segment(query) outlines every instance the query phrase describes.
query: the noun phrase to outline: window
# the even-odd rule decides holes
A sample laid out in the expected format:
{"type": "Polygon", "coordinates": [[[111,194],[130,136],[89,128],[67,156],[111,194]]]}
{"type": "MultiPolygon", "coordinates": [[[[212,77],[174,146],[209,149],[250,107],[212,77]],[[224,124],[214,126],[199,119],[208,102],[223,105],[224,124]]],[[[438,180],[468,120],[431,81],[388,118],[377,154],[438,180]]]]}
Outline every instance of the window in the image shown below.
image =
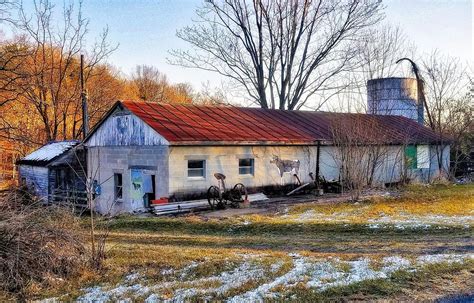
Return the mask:
{"type": "Polygon", "coordinates": [[[429,146],[427,145],[418,145],[417,148],[417,168],[430,168],[430,153],[429,146]]]}
{"type": "Polygon", "coordinates": [[[205,176],[205,160],[188,160],[188,177],[193,178],[204,178],[205,176]]]}
{"type": "Polygon", "coordinates": [[[254,159],[250,158],[246,158],[248,159],[239,159],[239,175],[254,175],[254,159]]]}
{"type": "Polygon", "coordinates": [[[405,153],[406,165],[408,169],[418,169],[422,168],[424,169],[430,167],[430,151],[428,145],[410,145],[405,148],[405,153]]]}
{"type": "Polygon", "coordinates": [[[123,195],[123,189],[122,174],[119,173],[115,173],[114,176],[114,183],[115,195],[115,199],[122,199],[123,195]]]}

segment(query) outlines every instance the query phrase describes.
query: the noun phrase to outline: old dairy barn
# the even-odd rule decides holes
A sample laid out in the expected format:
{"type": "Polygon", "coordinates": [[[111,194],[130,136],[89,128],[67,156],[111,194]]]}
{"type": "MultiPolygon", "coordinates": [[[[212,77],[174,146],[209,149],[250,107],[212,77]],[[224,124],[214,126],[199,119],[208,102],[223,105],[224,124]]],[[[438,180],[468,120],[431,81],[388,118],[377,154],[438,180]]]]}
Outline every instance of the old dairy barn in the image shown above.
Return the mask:
{"type": "Polygon", "coordinates": [[[343,177],[344,150],[351,149],[360,150],[365,155],[372,155],[371,150],[377,150],[378,160],[373,163],[365,156],[357,160],[361,170],[368,166],[374,167],[372,185],[382,185],[407,178],[425,181],[439,173],[440,167],[449,167],[449,146],[438,146],[439,142],[437,135],[414,120],[400,116],[274,110],[254,108],[196,106],[123,101],[117,102],[84,141],[87,151],[88,176],[101,185],[100,192],[95,201],[98,212],[130,212],[145,209],[150,200],[165,197],[173,201],[191,200],[202,196],[210,186],[217,184],[213,173],[224,173],[228,184],[242,183],[247,187],[253,189],[295,182],[294,172],[304,182],[311,180],[309,174],[317,174],[326,180],[337,180],[343,177]],[[296,167],[281,167],[280,160],[292,160],[296,167]],[[439,166],[438,159],[443,159],[439,166]]]}

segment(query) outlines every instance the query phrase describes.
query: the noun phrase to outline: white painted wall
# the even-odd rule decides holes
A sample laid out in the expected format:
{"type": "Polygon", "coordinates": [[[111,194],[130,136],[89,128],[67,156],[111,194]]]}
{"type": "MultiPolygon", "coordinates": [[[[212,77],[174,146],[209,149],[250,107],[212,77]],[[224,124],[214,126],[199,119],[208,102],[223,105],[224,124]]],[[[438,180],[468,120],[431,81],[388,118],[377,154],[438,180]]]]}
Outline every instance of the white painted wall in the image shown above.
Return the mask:
{"type": "MultiPolygon", "coordinates": [[[[170,146],[169,170],[170,174],[169,193],[178,197],[195,192],[205,192],[209,186],[218,184],[213,174],[217,172],[225,174],[228,187],[241,182],[248,187],[258,187],[281,184],[279,172],[275,164],[269,163],[274,154],[283,159],[300,161],[299,177],[303,183],[310,181],[309,172],[316,173],[316,160],[317,146],[208,146],[204,147],[178,146],[170,146]],[[188,178],[187,173],[187,166],[188,160],[206,160],[206,178],[188,178]],[[254,176],[240,176],[238,172],[238,158],[254,158],[255,172],[254,176]]],[[[383,160],[376,170],[375,184],[400,181],[404,155],[402,147],[392,146],[386,146],[386,151],[383,160]]],[[[338,180],[340,172],[337,148],[330,146],[322,146],[320,156],[320,174],[327,180],[338,180]]],[[[284,184],[295,182],[294,178],[287,172],[282,180],[284,184]]]]}

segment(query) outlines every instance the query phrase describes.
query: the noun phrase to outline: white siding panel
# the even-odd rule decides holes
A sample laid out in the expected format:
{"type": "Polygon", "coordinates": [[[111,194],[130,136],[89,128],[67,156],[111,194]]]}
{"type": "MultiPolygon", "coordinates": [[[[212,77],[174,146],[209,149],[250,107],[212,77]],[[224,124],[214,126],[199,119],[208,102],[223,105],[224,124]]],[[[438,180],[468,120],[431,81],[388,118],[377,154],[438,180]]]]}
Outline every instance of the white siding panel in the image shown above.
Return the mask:
{"type": "Polygon", "coordinates": [[[86,145],[90,147],[97,146],[150,146],[169,145],[168,141],[142,120],[128,111],[118,111],[110,116],[95,132],[87,141],[86,145]]]}

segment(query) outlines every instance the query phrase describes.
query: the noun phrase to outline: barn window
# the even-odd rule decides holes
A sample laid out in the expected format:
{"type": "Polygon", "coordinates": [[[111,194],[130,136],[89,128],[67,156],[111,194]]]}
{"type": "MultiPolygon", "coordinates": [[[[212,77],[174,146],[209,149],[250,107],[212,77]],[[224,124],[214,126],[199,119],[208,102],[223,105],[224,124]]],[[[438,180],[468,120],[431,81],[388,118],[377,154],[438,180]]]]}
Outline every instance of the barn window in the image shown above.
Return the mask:
{"type": "Polygon", "coordinates": [[[430,153],[429,146],[427,145],[418,145],[417,148],[417,168],[429,168],[430,166],[430,153]]]}
{"type": "Polygon", "coordinates": [[[204,178],[205,176],[205,160],[188,160],[188,177],[193,178],[198,177],[204,178]]]}
{"type": "Polygon", "coordinates": [[[114,183],[115,199],[122,199],[123,195],[123,185],[122,174],[118,173],[115,173],[114,176],[114,183]]]}
{"type": "Polygon", "coordinates": [[[245,158],[247,159],[239,159],[239,175],[254,175],[254,159],[250,158],[245,158]]]}

